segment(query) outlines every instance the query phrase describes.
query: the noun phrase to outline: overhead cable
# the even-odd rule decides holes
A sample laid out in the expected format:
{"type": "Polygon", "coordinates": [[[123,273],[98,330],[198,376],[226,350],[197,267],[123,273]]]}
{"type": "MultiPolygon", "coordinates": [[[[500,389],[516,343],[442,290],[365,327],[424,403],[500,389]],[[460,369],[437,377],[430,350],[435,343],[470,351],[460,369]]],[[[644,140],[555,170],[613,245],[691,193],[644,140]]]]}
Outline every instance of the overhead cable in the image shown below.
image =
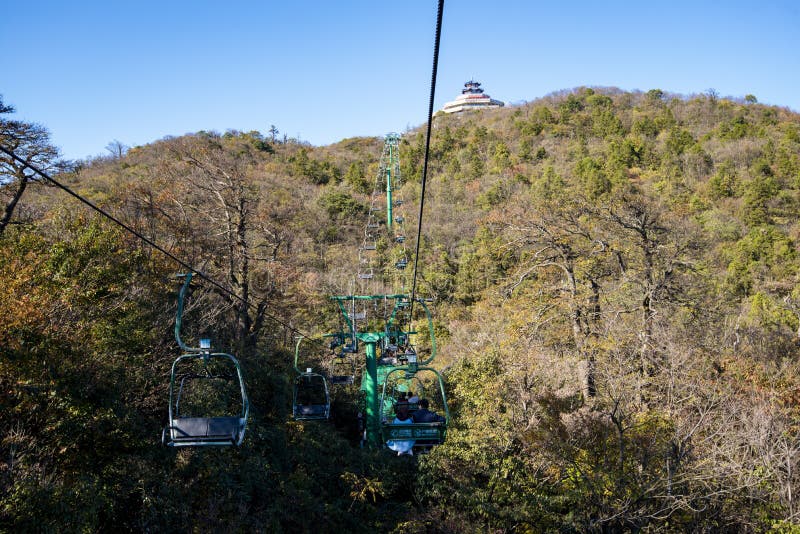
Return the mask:
{"type": "MultiPolygon", "coordinates": [[[[157,244],[153,241],[92,202],[56,180],[47,173],[22,159],[13,152],[0,145],[0,150],[16,161],[43,177],[47,181],[116,224],[177,263],[182,267],[194,273],[199,277],[205,280],[225,293],[238,300],[250,307],[256,307],[253,303],[247,301],[224,286],[157,244]]],[[[300,331],[267,312],[261,312],[268,318],[274,321],[295,334],[312,339],[300,331]]]]}
{"type": "Polygon", "coordinates": [[[419,256],[420,248],[427,175],[430,147],[431,134],[438,63],[444,0],[439,0],[438,5],[433,61],[430,90],[425,151],[424,156],[419,214],[412,286],[409,316],[412,316],[416,293],[417,274],[419,269],[419,256]]]}

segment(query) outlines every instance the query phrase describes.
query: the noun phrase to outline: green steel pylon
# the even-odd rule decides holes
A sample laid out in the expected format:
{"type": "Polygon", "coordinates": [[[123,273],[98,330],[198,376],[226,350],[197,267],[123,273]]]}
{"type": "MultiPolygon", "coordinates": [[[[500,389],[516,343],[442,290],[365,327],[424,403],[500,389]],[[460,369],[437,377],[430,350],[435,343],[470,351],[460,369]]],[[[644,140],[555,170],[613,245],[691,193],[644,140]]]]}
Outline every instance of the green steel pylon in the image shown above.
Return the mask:
{"type": "Polygon", "coordinates": [[[381,161],[381,167],[384,171],[385,180],[386,182],[387,230],[391,231],[393,226],[393,185],[395,185],[394,189],[398,188],[400,184],[399,142],[399,135],[395,133],[389,133],[385,139],[384,152],[381,161]]]}
{"type": "Polygon", "coordinates": [[[400,134],[389,133],[385,137],[366,224],[363,243],[359,250],[359,257],[357,278],[359,293],[401,292],[406,290],[407,267],[409,263],[406,247],[403,210],[404,201],[395,197],[402,184],[400,162],[400,134]],[[381,213],[385,208],[385,228],[380,223],[381,213]],[[388,243],[388,249],[377,246],[382,242],[388,243]]]}
{"type": "Polygon", "coordinates": [[[361,387],[365,402],[364,415],[366,443],[371,446],[381,446],[383,442],[381,435],[381,412],[380,403],[384,379],[390,371],[401,369],[413,373],[420,369],[429,369],[427,366],[434,361],[437,352],[432,317],[424,299],[417,299],[426,316],[431,353],[425,360],[400,366],[390,363],[380,362],[377,350],[393,340],[405,339],[410,345],[410,337],[417,335],[416,331],[403,329],[404,321],[400,321],[398,315],[408,307],[409,296],[402,294],[390,295],[342,295],[329,297],[336,302],[345,323],[346,331],[328,335],[338,338],[340,343],[348,343],[356,353],[360,344],[364,346],[365,367],[361,387]],[[358,327],[358,306],[382,305],[386,306],[381,329],[377,329],[378,323],[369,323],[363,330],[358,327]]]}

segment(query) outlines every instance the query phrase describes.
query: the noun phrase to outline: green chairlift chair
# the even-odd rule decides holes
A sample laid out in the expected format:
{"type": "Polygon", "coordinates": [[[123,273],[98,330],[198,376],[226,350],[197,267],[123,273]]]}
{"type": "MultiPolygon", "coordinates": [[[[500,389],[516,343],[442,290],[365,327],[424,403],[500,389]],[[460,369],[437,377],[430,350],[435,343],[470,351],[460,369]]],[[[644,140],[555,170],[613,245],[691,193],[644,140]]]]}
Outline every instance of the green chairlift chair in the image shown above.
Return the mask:
{"type": "Polygon", "coordinates": [[[249,403],[240,364],[236,358],[230,354],[212,351],[210,339],[202,339],[199,348],[188,347],[180,338],[184,298],[192,278],[192,272],[185,275],[185,280],[179,294],[175,330],[175,337],[184,354],[177,358],[172,366],[170,384],[170,396],[167,427],[162,431],[162,443],[170,447],[239,446],[244,439],[249,411],[249,403]]]}

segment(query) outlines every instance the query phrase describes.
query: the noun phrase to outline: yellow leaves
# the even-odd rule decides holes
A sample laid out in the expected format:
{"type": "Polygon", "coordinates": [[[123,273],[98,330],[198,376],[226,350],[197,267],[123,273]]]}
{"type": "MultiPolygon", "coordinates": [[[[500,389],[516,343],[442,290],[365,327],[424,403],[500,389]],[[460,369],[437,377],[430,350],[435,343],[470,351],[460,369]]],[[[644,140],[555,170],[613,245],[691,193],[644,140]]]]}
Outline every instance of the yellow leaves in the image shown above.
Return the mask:
{"type": "Polygon", "coordinates": [[[20,348],[20,331],[32,329],[45,323],[47,310],[46,299],[41,287],[34,280],[35,262],[19,258],[12,258],[6,262],[0,263],[0,277],[4,282],[0,291],[0,344],[15,350],[20,348]]]}
{"type": "Polygon", "coordinates": [[[387,495],[383,482],[379,480],[360,476],[350,472],[346,472],[341,475],[341,480],[351,488],[349,495],[353,500],[348,511],[352,510],[353,506],[357,503],[366,504],[367,502],[376,503],[379,498],[385,498],[387,495]]]}
{"type": "Polygon", "coordinates": [[[798,325],[798,321],[797,316],[790,312],[785,305],[779,304],[760,291],[752,297],[752,304],[751,313],[756,312],[769,322],[767,324],[783,324],[789,327],[793,330],[797,329],[798,325]]]}

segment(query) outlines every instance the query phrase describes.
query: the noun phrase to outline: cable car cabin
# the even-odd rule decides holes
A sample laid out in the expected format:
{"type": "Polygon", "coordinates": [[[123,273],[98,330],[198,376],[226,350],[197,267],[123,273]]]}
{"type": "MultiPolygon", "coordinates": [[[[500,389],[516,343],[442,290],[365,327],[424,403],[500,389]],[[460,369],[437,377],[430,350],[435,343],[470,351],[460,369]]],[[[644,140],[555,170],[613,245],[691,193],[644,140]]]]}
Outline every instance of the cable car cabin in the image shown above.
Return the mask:
{"type": "Polygon", "coordinates": [[[313,372],[309,369],[304,373],[300,374],[295,381],[293,400],[293,418],[296,420],[328,420],[330,412],[330,399],[326,379],[321,375],[313,372]]]}
{"type": "Polygon", "coordinates": [[[172,365],[168,425],[162,433],[162,442],[169,447],[203,446],[239,446],[244,438],[249,410],[249,404],[239,363],[233,355],[222,353],[183,354],[172,365]]]}
{"type": "Polygon", "coordinates": [[[383,390],[380,404],[381,414],[381,431],[382,439],[387,447],[402,454],[412,450],[425,450],[445,442],[449,415],[443,381],[440,374],[432,368],[419,368],[412,370],[408,367],[400,367],[394,369],[387,374],[383,382],[383,390]],[[409,402],[408,395],[413,392],[419,398],[418,402],[409,402]],[[430,380],[422,380],[418,374],[423,373],[430,380]]]}

